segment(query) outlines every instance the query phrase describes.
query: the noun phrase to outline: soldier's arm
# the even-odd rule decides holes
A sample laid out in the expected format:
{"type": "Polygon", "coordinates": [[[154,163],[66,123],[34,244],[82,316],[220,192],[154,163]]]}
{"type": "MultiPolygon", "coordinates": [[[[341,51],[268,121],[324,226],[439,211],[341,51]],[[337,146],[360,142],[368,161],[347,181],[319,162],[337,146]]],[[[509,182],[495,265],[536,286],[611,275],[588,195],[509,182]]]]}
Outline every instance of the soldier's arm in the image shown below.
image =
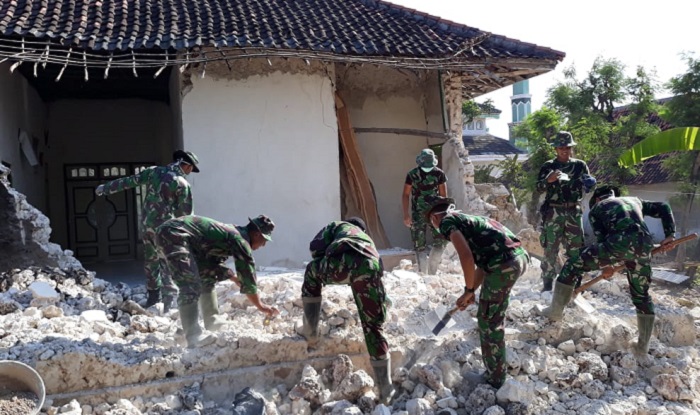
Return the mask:
{"type": "Polygon", "coordinates": [[[333,224],[329,224],[318,232],[317,234],[310,243],[309,248],[312,258],[316,259],[324,257],[327,249],[332,240],[332,237],[334,233],[333,228],[334,228],[333,224]]]}
{"type": "Polygon", "coordinates": [[[541,193],[546,191],[548,184],[549,186],[548,177],[553,171],[549,161],[542,166],[538,175],[536,186],[536,190],[541,193]]]}
{"type": "Polygon", "coordinates": [[[474,301],[474,292],[483,279],[483,273],[479,273],[480,278],[478,280],[473,254],[463,234],[458,231],[452,231],[450,234],[450,239],[458,255],[464,276],[465,288],[465,292],[457,301],[457,305],[463,308],[465,308],[474,301]]]}
{"type": "Polygon", "coordinates": [[[664,232],[666,238],[674,236],[676,231],[675,222],[673,214],[670,205],[664,202],[655,202],[642,200],[642,211],[643,215],[661,219],[664,232]]]}
{"type": "Polygon", "coordinates": [[[150,177],[152,172],[152,168],[148,168],[139,173],[138,174],[122,178],[111,181],[104,184],[104,194],[107,195],[134,188],[141,185],[147,183],[150,177]]]}
{"type": "Polygon", "coordinates": [[[447,197],[447,192],[446,183],[443,183],[438,186],[438,191],[439,195],[443,197],[447,197]]]}
{"type": "Polygon", "coordinates": [[[601,243],[604,238],[604,235],[602,231],[599,219],[598,219],[594,213],[594,211],[590,211],[589,214],[589,221],[597,241],[601,243]]]}
{"type": "Polygon", "coordinates": [[[412,185],[409,183],[411,177],[407,176],[404,186],[402,194],[402,204],[404,223],[407,227],[411,225],[410,202],[412,185]]]}
{"type": "Polygon", "coordinates": [[[184,178],[180,179],[186,183],[178,182],[178,190],[176,194],[176,199],[174,205],[175,207],[173,211],[174,217],[184,216],[193,214],[193,203],[192,198],[191,189],[189,185],[184,178]]]}

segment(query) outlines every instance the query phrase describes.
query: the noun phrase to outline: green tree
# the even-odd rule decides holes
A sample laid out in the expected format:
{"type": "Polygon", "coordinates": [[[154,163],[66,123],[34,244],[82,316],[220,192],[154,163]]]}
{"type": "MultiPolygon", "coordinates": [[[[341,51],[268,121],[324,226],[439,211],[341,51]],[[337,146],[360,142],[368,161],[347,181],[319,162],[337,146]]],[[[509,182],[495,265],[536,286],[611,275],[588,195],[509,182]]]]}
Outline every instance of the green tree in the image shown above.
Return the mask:
{"type": "MultiPolygon", "coordinates": [[[[688,70],[683,74],[675,77],[668,82],[667,87],[673,94],[673,98],[667,102],[660,114],[663,118],[676,127],[689,127],[700,126],[700,59],[696,59],[691,55],[684,55],[688,70]]],[[[689,217],[698,187],[700,164],[700,151],[695,150],[679,153],[675,156],[668,159],[665,164],[674,180],[681,182],[679,190],[683,195],[678,199],[686,207],[684,217],[689,217]]]]}
{"type": "Polygon", "coordinates": [[[588,161],[595,160],[600,172],[604,171],[610,184],[621,186],[637,172],[632,168],[619,166],[618,160],[622,152],[641,139],[658,132],[659,128],[649,123],[649,115],[658,110],[653,93],[657,88],[655,79],[642,68],[638,68],[634,76],[625,76],[625,67],[619,60],[598,58],[588,73],[582,80],[578,80],[574,69],[570,68],[565,71],[565,80],[551,88],[548,92],[547,104],[564,119],[564,128],[571,131],[577,142],[576,156],[588,161]],[[629,102],[623,111],[616,110],[616,106],[629,102]]]}
{"type": "Polygon", "coordinates": [[[482,103],[478,103],[472,100],[464,101],[462,107],[462,112],[463,124],[467,124],[473,121],[477,117],[483,114],[487,114],[497,110],[496,109],[491,99],[488,99],[482,103]]]}
{"type": "MultiPolygon", "coordinates": [[[[566,130],[572,133],[577,144],[574,157],[580,158],[590,163],[594,160],[599,172],[604,172],[606,182],[620,186],[637,173],[633,167],[623,167],[618,162],[621,153],[639,140],[658,132],[658,128],[649,123],[650,114],[658,110],[653,94],[657,88],[655,78],[640,67],[632,76],[626,75],[624,66],[619,60],[598,58],[585,76],[580,80],[573,66],[564,70],[564,80],[548,90],[545,106],[532,114],[514,129],[514,136],[527,139],[530,155],[523,172],[522,178],[513,185],[532,193],[532,199],[528,205],[529,216],[534,225],[537,220],[537,208],[540,195],[534,191],[540,166],[555,155],[549,140],[560,130],[566,130]],[[618,105],[628,103],[621,112],[618,105]]],[[[504,166],[504,175],[508,176],[513,166],[504,166]]]]}

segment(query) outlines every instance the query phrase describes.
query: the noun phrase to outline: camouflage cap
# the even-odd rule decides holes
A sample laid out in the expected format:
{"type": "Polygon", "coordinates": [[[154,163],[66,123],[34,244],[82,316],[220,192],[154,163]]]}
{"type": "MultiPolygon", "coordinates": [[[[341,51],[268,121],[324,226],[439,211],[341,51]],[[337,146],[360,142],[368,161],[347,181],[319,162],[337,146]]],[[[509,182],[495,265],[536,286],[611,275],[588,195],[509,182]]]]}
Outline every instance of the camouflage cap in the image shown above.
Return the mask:
{"type": "Polygon", "coordinates": [[[609,196],[620,196],[621,192],[620,188],[614,185],[601,185],[596,188],[591,197],[589,201],[589,209],[592,209],[596,203],[598,198],[605,198],[609,196]]]}
{"type": "Polygon", "coordinates": [[[198,158],[193,152],[181,150],[176,150],[173,154],[173,161],[183,160],[181,161],[193,166],[193,172],[197,173],[200,171],[197,166],[199,162],[198,158]]]}
{"type": "Polygon", "coordinates": [[[263,236],[266,240],[271,241],[271,234],[274,229],[275,225],[270,218],[265,215],[260,215],[253,219],[249,218],[250,223],[252,223],[263,236]]]}
{"type": "Polygon", "coordinates": [[[438,162],[437,158],[433,150],[429,149],[423,149],[420,154],[416,158],[416,162],[419,167],[425,168],[429,168],[437,166],[438,162]]]}
{"type": "Polygon", "coordinates": [[[436,211],[441,210],[447,210],[448,206],[456,204],[453,198],[434,195],[430,195],[425,198],[426,203],[429,207],[425,214],[426,219],[429,220],[430,214],[436,211]]]}
{"type": "Polygon", "coordinates": [[[557,134],[552,143],[552,147],[568,147],[575,146],[576,144],[571,133],[566,131],[561,131],[557,133],[557,134]]]}

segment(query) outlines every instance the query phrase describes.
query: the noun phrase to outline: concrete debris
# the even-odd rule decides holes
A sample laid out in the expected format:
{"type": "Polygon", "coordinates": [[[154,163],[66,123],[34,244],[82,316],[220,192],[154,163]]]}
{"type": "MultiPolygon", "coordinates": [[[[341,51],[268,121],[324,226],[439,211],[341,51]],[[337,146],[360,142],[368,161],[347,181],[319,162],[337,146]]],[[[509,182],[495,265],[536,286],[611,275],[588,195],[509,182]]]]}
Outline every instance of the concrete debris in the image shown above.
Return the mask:
{"type": "Polygon", "coordinates": [[[445,414],[471,415],[532,414],[700,414],[700,359],[698,337],[700,311],[679,305],[674,297],[652,291],[656,305],[657,319],[648,357],[634,357],[629,346],[637,335],[635,311],[629,298],[626,279],[614,277],[581,294],[597,309],[591,315],[569,305],[561,322],[552,323],[534,313],[536,306],[549,305],[552,293],[539,291],[539,265],[537,259],[514,287],[506,320],[506,353],[508,379],[500,390],[474,380],[484,370],[476,325],[476,304],[454,316],[455,324],[434,337],[424,318],[435,310],[452,306],[463,291],[463,277],[453,248],[445,251],[438,275],[420,275],[404,260],[385,274],[384,283],[392,302],[384,329],[391,347],[393,378],[397,392],[390,405],[380,405],[360,323],[351,290],[345,286],[324,286],[319,346],[310,353],[303,338],[295,333],[302,321],[301,270],[279,270],[259,273],[259,292],[264,303],[276,305],[282,313],[268,325],[232,282],[219,283],[216,288],[221,311],[233,324],[217,333],[216,344],[188,351],[178,331],[177,310],[163,313],[161,304],[145,310],[146,288],[107,283],[70,261],[10,266],[0,274],[0,360],[18,360],[35,367],[44,379],[48,395],[42,413],[68,415],[230,415],[234,396],[246,387],[265,398],[265,413],[274,415],[351,414],[445,414]]]}

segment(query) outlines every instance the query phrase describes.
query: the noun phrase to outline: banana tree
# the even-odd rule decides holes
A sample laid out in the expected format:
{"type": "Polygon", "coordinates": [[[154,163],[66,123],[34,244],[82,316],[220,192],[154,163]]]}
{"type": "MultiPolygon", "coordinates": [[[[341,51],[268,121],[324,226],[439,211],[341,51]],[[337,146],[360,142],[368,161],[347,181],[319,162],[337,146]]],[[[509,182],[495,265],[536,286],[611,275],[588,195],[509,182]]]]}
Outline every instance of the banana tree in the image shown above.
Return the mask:
{"type": "MultiPolygon", "coordinates": [[[[700,127],[681,127],[667,130],[644,139],[622,154],[619,159],[619,164],[624,167],[630,167],[654,156],[665,153],[680,151],[697,151],[693,161],[689,176],[690,192],[686,205],[680,228],[681,234],[685,234],[686,230],[686,222],[690,217],[695,196],[698,182],[700,178],[700,150],[700,131],[700,127]]],[[[680,263],[685,259],[685,250],[683,246],[679,248],[676,261],[680,263]]]]}

